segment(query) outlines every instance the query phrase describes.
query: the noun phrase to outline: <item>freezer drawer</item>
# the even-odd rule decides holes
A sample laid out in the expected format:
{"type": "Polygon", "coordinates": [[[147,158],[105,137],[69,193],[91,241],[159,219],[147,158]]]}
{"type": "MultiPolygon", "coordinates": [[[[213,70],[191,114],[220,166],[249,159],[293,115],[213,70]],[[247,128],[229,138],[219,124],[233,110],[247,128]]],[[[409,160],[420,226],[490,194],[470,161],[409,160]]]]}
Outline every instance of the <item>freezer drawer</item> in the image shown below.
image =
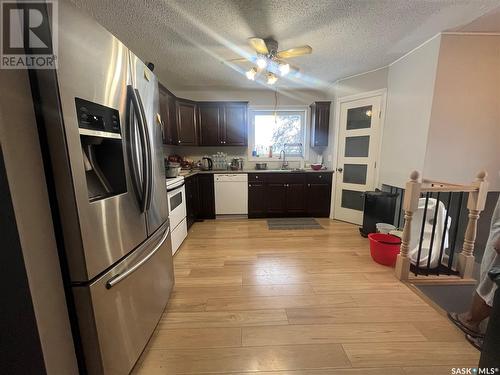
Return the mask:
{"type": "Polygon", "coordinates": [[[172,257],[170,231],[167,222],[143,245],[107,273],[88,286],[77,286],[73,288],[84,353],[85,354],[88,374],[124,375],[129,373],[140,355],[158,322],[167,303],[174,282],[173,277],[172,257]]]}

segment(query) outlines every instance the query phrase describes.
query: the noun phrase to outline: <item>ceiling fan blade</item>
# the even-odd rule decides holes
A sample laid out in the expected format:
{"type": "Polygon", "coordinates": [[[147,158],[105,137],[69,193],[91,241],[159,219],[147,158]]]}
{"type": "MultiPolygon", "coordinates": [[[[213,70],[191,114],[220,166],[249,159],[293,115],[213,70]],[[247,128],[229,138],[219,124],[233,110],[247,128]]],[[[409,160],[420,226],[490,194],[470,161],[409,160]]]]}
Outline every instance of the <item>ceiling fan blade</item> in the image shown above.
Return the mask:
{"type": "Polygon", "coordinates": [[[266,55],[269,53],[268,49],[264,40],[260,38],[249,38],[248,41],[251,47],[256,50],[257,53],[261,54],[266,55]]]}
{"type": "Polygon", "coordinates": [[[284,50],[277,52],[277,57],[280,58],[288,58],[300,56],[313,53],[312,52],[312,47],[305,45],[306,46],[297,47],[284,50]]]}
{"type": "Polygon", "coordinates": [[[250,61],[246,58],[233,58],[235,59],[224,60],[227,62],[237,63],[242,62],[247,62],[251,63],[251,61],[250,61]]]}

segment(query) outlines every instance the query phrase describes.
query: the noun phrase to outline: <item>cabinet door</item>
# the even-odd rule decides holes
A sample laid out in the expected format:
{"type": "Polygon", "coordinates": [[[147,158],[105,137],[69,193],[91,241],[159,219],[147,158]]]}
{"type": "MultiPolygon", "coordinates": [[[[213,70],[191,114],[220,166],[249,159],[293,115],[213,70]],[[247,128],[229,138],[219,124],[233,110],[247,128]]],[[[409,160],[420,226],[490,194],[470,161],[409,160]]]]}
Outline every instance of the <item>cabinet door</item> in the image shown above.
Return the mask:
{"type": "Polygon", "coordinates": [[[267,216],[272,217],[286,217],[286,192],[286,183],[268,183],[265,190],[266,196],[266,200],[267,216]]]}
{"type": "Polygon", "coordinates": [[[311,147],[324,147],[328,146],[329,121],[330,113],[330,102],[315,102],[311,107],[311,147]]]}
{"type": "Polygon", "coordinates": [[[177,122],[176,105],[176,99],[174,95],[169,94],[167,98],[168,112],[168,120],[167,127],[169,136],[168,140],[168,144],[174,145],[178,144],[177,122]]]}
{"type": "Polygon", "coordinates": [[[198,215],[198,193],[199,195],[198,188],[198,179],[196,175],[185,179],[186,201],[186,209],[187,213],[186,217],[188,230],[196,220],[198,215]]]}
{"type": "Polygon", "coordinates": [[[177,134],[178,138],[177,143],[180,145],[197,145],[197,136],[196,115],[195,111],[196,107],[195,103],[184,101],[178,99],[176,102],[177,124],[177,134]]]}
{"type": "Polygon", "coordinates": [[[263,182],[249,182],[248,197],[248,218],[261,218],[266,216],[266,195],[265,186],[263,182]]]}
{"type": "Polygon", "coordinates": [[[160,85],[160,113],[163,125],[163,143],[170,145],[177,144],[176,128],[175,103],[175,97],[168,92],[164,87],[160,85]]]}
{"type": "Polygon", "coordinates": [[[215,219],[215,203],[214,180],[214,174],[199,174],[198,177],[199,201],[199,208],[198,217],[201,219],[215,219]]]}
{"type": "Polygon", "coordinates": [[[305,183],[301,182],[294,182],[292,183],[287,183],[286,202],[287,216],[304,216],[306,212],[305,190],[305,183]]]}
{"type": "Polygon", "coordinates": [[[222,124],[222,114],[221,105],[218,103],[200,103],[198,106],[198,120],[200,135],[200,145],[207,146],[220,146],[222,143],[222,134],[223,129],[222,124]]]}
{"type": "Polygon", "coordinates": [[[224,103],[224,129],[222,139],[222,144],[226,145],[243,146],[247,145],[247,103],[224,103]]]}
{"type": "Polygon", "coordinates": [[[331,196],[331,184],[323,183],[307,183],[307,212],[308,216],[315,217],[329,217],[330,212],[331,196]]]}
{"type": "Polygon", "coordinates": [[[159,93],[159,100],[160,112],[162,123],[163,128],[162,129],[162,139],[164,144],[168,144],[167,126],[168,120],[168,93],[162,89],[162,86],[160,86],[159,93]]]}

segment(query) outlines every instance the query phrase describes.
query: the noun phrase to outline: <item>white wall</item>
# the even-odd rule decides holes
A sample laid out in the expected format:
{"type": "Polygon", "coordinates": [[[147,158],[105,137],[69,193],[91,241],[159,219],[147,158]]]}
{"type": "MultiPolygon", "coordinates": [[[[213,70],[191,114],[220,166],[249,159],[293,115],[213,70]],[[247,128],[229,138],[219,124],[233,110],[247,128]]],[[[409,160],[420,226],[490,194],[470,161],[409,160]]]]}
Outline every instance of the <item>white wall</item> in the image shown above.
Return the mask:
{"type": "Polygon", "coordinates": [[[338,98],[381,89],[386,88],[387,84],[389,68],[387,66],[379,69],[337,81],[334,86],[332,91],[335,98],[338,98]]]}
{"type": "Polygon", "coordinates": [[[390,66],[388,74],[388,91],[386,115],[382,141],[382,146],[379,182],[386,184],[402,187],[408,179],[411,170],[423,171],[431,112],[433,95],[441,37],[437,36],[419,48],[390,66]]]}
{"type": "Polygon", "coordinates": [[[458,183],[467,183],[473,180],[479,170],[484,169],[488,172],[491,190],[500,191],[500,36],[443,35],[441,43],[426,155],[422,174],[427,178],[458,183]]]}
{"type": "Polygon", "coordinates": [[[336,103],[339,98],[353,95],[387,88],[387,83],[388,67],[384,67],[376,70],[340,80],[335,83],[328,92],[328,96],[332,102],[330,114],[329,145],[323,154],[326,164],[329,168],[333,168],[333,161],[337,150],[336,146],[337,139],[335,139],[336,129],[335,117],[336,103]]]}

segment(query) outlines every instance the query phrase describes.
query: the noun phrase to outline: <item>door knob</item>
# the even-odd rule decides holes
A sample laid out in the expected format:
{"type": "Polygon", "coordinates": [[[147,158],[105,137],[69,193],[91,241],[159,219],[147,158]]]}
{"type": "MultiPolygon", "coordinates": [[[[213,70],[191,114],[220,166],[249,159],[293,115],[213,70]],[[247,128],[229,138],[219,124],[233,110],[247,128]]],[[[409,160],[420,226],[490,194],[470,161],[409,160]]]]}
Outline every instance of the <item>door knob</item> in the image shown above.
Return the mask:
{"type": "Polygon", "coordinates": [[[337,168],[337,170],[340,174],[341,172],[342,174],[343,168],[337,168]]]}

